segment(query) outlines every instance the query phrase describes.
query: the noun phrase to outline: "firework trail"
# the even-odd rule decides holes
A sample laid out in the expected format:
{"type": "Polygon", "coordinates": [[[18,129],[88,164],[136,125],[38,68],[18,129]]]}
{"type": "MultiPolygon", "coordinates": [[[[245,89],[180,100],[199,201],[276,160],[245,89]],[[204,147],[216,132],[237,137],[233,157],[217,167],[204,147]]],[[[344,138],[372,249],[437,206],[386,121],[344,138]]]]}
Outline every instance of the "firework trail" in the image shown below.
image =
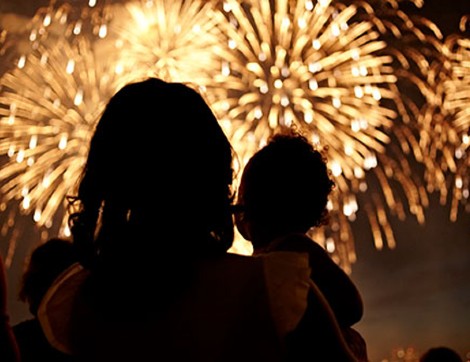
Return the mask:
{"type": "Polygon", "coordinates": [[[431,66],[436,69],[432,72],[435,76],[438,92],[437,101],[423,107],[421,123],[425,125],[420,142],[426,153],[426,179],[429,192],[438,191],[441,197],[441,203],[445,204],[450,199],[450,220],[456,222],[460,207],[466,212],[470,212],[469,194],[470,186],[470,157],[468,153],[470,144],[470,38],[463,33],[467,30],[468,17],[463,17],[461,24],[462,34],[455,34],[448,36],[444,43],[446,47],[444,52],[447,62],[436,62],[431,66]]]}
{"type": "Polygon", "coordinates": [[[7,30],[4,29],[0,27],[0,55],[2,58],[5,57],[6,54],[10,44],[9,43],[7,40],[7,30]]]}
{"type": "Polygon", "coordinates": [[[470,143],[470,37],[458,37],[450,37],[447,42],[450,52],[452,72],[453,77],[444,84],[446,96],[444,102],[444,109],[453,115],[452,124],[452,133],[449,134],[449,140],[451,144],[448,153],[453,152],[455,167],[449,168],[454,176],[451,189],[452,189],[451,213],[450,218],[454,222],[457,218],[459,203],[465,206],[465,211],[470,212],[469,194],[470,186],[470,157],[469,153],[470,143]]]}

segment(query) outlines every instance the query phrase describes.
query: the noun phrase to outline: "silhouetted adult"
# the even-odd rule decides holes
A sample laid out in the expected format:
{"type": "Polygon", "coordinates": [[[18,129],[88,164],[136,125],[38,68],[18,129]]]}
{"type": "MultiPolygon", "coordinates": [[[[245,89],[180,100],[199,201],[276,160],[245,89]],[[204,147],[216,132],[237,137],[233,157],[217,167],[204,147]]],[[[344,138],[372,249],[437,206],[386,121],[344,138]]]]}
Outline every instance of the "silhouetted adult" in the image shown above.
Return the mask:
{"type": "Polygon", "coordinates": [[[50,342],[63,351],[85,361],[240,361],[284,361],[286,334],[298,323],[305,311],[309,282],[309,271],[307,259],[293,253],[285,253],[285,257],[256,258],[227,253],[233,241],[232,199],[233,149],[210,108],[199,93],[189,86],[151,78],[144,81],[126,85],[111,98],[98,123],[90,144],[89,152],[76,196],[72,201],[71,228],[75,244],[82,254],[82,265],[72,269],[56,281],[41,303],[39,317],[50,342]]]}
{"type": "Polygon", "coordinates": [[[462,359],[457,352],[449,347],[443,346],[437,346],[439,347],[434,347],[427,350],[420,358],[419,362],[462,362],[462,359]]]}
{"type": "Polygon", "coordinates": [[[32,317],[21,322],[13,326],[13,330],[19,347],[22,362],[42,362],[44,361],[53,362],[72,361],[71,357],[55,349],[47,340],[40,324],[37,318],[37,313],[39,305],[45,293],[57,277],[73,264],[79,261],[75,249],[70,241],[59,238],[51,238],[44,243],[36,247],[31,254],[27,267],[23,275],[19,295],[20,300],[27,303],[32,317]]]}
{"type": "Polygon", "coordinates": [[[0,357],[1,361],[10,362],[19,362],[20,360],[19,350],[10,323],[10,318],[7,309],[7,291],[6,272],[2,257],[0,254],[0,357]]]}
{"type": "MultiPolygon", "coordinates": [[[[311,270],[311,277],[325,297],[332,309],[344,334],[352,349],[361,361],[367,361],[366,345],[361,335],[350,327],[361,319],[363,312],[363,303],[358,289],[346,273],[334,262],[325,249],[311,239],[307,234],[310,229],[327,223],[327,205],[328,197],[335,184],[330,178],[325,159],[304,136],[294,131],[288,131],[271,137],[266,145],[255,153],[244,168],[238,192],[238,207],[240,212],[236,214],[237,227],[241,234],[252,243],[255,255],[276,251],[291,251],[308,253],[311,270]]],[[[311,344],[306,340],[306,346],[311,344]]]]}

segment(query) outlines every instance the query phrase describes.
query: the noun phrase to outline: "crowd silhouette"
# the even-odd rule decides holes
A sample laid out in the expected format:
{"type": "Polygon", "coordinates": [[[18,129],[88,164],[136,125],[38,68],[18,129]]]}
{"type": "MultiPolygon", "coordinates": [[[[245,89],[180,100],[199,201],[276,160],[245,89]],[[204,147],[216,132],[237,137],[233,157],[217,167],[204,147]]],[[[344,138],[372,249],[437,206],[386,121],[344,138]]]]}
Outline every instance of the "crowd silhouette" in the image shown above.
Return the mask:
{"type": "Polygon", "coordinates": [[[445,346],[438,346],[429,348],[426,352],[421,355],[419,362],[462,362],[462,359],[456,351],[449,347],[445,346]]]}

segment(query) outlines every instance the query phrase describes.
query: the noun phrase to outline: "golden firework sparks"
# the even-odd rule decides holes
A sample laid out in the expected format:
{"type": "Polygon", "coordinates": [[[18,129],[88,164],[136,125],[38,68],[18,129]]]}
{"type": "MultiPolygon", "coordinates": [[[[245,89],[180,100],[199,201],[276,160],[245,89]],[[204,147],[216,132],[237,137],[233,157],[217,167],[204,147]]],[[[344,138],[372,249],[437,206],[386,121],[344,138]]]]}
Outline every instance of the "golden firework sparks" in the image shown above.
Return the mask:
{"type": "Polygon", "coordinates": [[[452,189],[451,214],[449,219],[456,221],[460,204],[464,206],[466,212],[470,212],[469,194],[470,186],[470,157],[469,153],[470,147],[470,37],[456,36],[458,37],[450,37],[447,41],[450,51],[450,56],[452,73],[453,77],[444,83],[446,97],[443,106],[446,111],[453,115],[451,128],[453,132],[449,134],[449,142],[445,147],[450,147],[449,154],[452,151],[454,162],[449,165],[455,166],[449,169],[453,174],[453,179],[449,188],[452,189]]]}
{"type": "Polygon", "coordinates": [[[125,3],[123,7],[116,6],[114,13],[115,19],[110,25],[110,33],[116,37],[116,45],[120,50],[120,56],[123,62],[132,64],[130,78],[134,79],[150,76],[154,76],[169,81],[193,83],[203,86],[211,80],[207,75],[210,69],[214,67],[215,59],[213,49],[219,42],[216,32],[215,22],[211,16],[212,6],[208,1],[160,0],[143,0],[125,3]]]}
{"type": "MultiPolygon", "coordinates": [[[[329,228],[317,230],[314,236],[347,271],[355,260],[354,240],[352,225],[360,206],[367,213],[376,247],[394,247],[395,241],[389,219],[392,214],[402,219],[409,212],[423,222],[427,195],[408,160],[410,153],[419,161],[427,162],[422,153],[422,135],[433,138],[426,119],[420,116],[421,103],[438,107],[445,102],[438,97],[444,86],[432,78],[431,58],[443,56],[439,30],[426,19],[412,19],[399,8],[407,0],[333,1],[244,0],[208,1],[159,0],[133,1],[124,5],[106,6],[91,0],[87,8],[76,9],[65,2],[60,6],[53,2],[35,16],[29,39],[31,47],[17,62],[17,68],[2,77],[0,155],[9,159],[0,174],[3,210],[15,200],[20,200],[23,210],[32,213],[39,225],[47,225],[63,205],[63,198],[83,160],[84,150],[78,147],[79,140],[86,141],[100,108],[119,86],[115,76],[116,69],[122,73],[121,82],[153,75],[167,80],[195,83],[206,89],[205,96],[219,117],[243,163],[274,133],[286,127],[296,127],[320,147],[328,144],[329,165],[338,187],[330,202],[332,221],[329,228]],[[96,39],[106,39],[99,47],[92,47],[96,39]],[[123,62],[111,61],[118,56],[123,62]]],[[[448,98],[446,108],[455,108],[457,103],[448,98]]],[[[408,1],[422,7],[422,0],[408,1]]],[[[449,123],[449,132],[458,124],[449,123]]],[[[463,144],[469,140],[462,135],[463,144]]],[[[12,228],[10,221],[3,224],[12,228]]]]}
{"type": "MultiPolygon", "coordinates": [[[[358,1],[349,3],[338,1],[296,1],[278,0],[273,2],[254,0],[239,1],[227,0],[219,3],[220,15],[218,25],[225,36],[226,49],[219,49],[221,58],[220,72],[212,78],[221,88],[230,91],[217,96],[217,88],[210,90],[213,105],[244,164],[254,151],[264,144],[269,136],[286,127],[296,127],[319,146],[328,145],[329,165],[338,187],[331,200],[331,222],[329,228],[316,230],[314,236],[347,270],[355,259],[354,240],[351,224],[359,208],[360,194],[369,188],[366,179],[371,178],[381,192],[373,192],[372,201],[364,206],[368,216],[376,246],[382,249],[385,240],[389,247],[394,247],[395,242],[389,219],[389,214],[404,218],[407,211],[416,216],[420,223],[424,221],[423,207],[427,204],[427,195],[418,178],[413,174],[405,152],[418,145],[412,128],[405,124],[414,122],[409,111],[417,108],[410,99],[405,102],[400,96],[399,77],[406,78],[412,72],[403,66],[405,57],[399,48],[390,46],[387,39],[403,35],[395,32],[391,19],[381,18],[368,3],[358,1]],[[407,118],[398,126],[398,117],[407,118]],[[395,67],[401,65],[401,74],[395,67]],[[392,140],[398,140],[397,147],[392,140]]],[[[415,27],[408,24],[408,28],[401,31],[416,34],[415,39],[425,40],[415,27]]],[[[395,9],[395,19],[415,24],[395,9]]],[[[382,9],[382,15],[389,15],[393,7],[382,9]]]]}
{"type": "MultiPolygon", "coordinates": [[[[16,207],[18,202],[21,213],[31,214],[38,227],[51,227],[54,217],[62,215],[62,232],[68,232],[64,208],[65,196],[71,192],[83,164],[87,151],[86,147],[100,113],[105,104],[121,85],[117,74],[123,71],[118,62],[114,63],[110,57],[105,58],[98,50],[107,49],[92,43],[78,31],[70,35],[65,29],[76,29],[76,23],[71,28],[66,21],[60,21],[55,24],[43,20],[41,24],[47,24],[45,31],[41,31],[41,39],[33,38],[29,52],[19,57],[16,68],[4,74],[0,80],[0,152],[2,163],[0,173],[0,188],[2,216],[9,219],[3,225],[2,234],[6,235],[9,230],[14,232],[15,225],[8,210],[10,205],[16,207]]],[[[45,12],[42,18],[63,19],[62,7],[59,11],[45,12]]]]}
{"type": "MultiPolygon", "coordinates": [[[[425,125],[421,139],[421,146],[426,152],[427,157],[426,168],[426,178],[429,192],[438,191],[441,197],[441,203],[444,204],[450,200],[450,220],[456,222],[460,207],[463,211],[470,212],[469,194],[470,186],[470,158],[468,153],[470,145],[470,39],[462,34],[452,34],[445,41],[445,47],[446,62],[434,64],[435,70],[438,94],[436,102],[428,104],[423,107],[421,123],[425,125]]],[[[462,21],[462,31],[465,31],[466,17],[462,21]]]]}

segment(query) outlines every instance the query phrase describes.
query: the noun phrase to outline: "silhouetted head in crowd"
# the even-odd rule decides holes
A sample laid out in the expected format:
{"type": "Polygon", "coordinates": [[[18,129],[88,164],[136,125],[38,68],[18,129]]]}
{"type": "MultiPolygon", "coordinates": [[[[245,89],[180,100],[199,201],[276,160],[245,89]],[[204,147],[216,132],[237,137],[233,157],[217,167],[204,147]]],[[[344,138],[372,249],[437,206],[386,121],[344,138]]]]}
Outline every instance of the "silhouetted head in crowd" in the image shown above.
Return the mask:
{"type": "Polygon", "coordinates": [[[231,212],[233,171],[232,166],[233,149],[210,108],[198,91],[182,83],[170,83],[154,78],[126,85],[111,98],[98,123],[90,144],[88,156],[75,198],[71,198],[73,211],[70,221],[74,242],[81,250],[89,253],[85,265],[111,264],[118,268],[125,268],[131,273],[137,268],[179,263],[170,257],[163,256],[172,253],[181,257],[195,258],[199,255],[225,252],[233,243],[233,224],[231,212]]]}
{"type": "Polygon", "coordinates": [[[39,305],[45,293],[57,277],[70,266],[79,260],[71,241],[59,238],[52,238],[35,248],[31,254],[27,268],[23,275],[19,295],[20,300],[27,303],[30,311],[32,315],[36,316],[39,305]]]}
{"type": "Polygon", "coordinates": [[[420,358],[419,362],[462,362],[461,358],[456,351],[448,347],[442,346],[438,346],[440,347],[435,347],[431,348],[423,354],[420,358]]]}
{"type": "Polygon", "coordinates": [[[238,205],[239,211],[236,217],[237,227],[243,236],[252,242],[255,249],[262,248],[277,237],[289,233],[305,233],[311,228],[327,222],[327,205],[328,197],[333,188],[334,184],[330,178],[325,159],[303,135],[293,132],[273,135],[265,146],[255,153],[244,168],[238,192],[238,205]]]}

